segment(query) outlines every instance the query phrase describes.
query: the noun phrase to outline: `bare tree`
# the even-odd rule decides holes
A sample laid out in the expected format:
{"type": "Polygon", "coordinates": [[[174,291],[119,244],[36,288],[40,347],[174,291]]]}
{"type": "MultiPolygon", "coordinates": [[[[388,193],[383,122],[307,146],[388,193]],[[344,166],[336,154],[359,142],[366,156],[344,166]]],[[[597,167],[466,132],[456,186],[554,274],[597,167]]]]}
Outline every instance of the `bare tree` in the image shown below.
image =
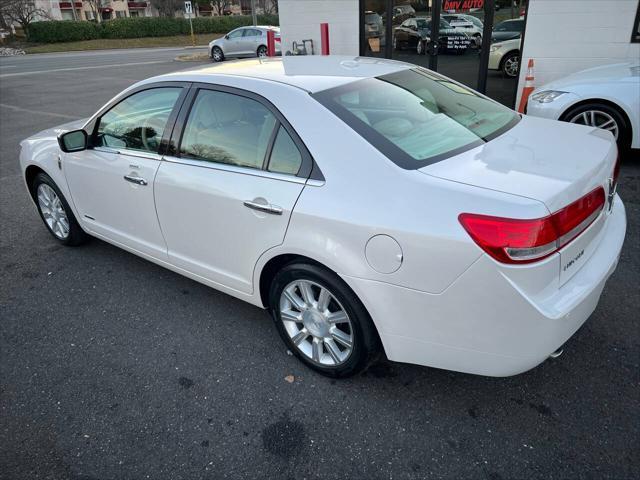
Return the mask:
{"type": "Polygon", "coordinates": [[[230,8],[232,4],[233,3],[229,0],[212,0],[211,3],[216,13],[221,16],[224,15],[225,10],[231,9],[230,8]]]}
{"type": "Polygon", "coordinates": [[[277,0],[259,0],[258,2],[258,6],[262,9],[262,13],[267,15],[278,14],[278,5],[277,0]]]}
{"type": "Polygon", "coordinates": [[[11,22],[18,23],[22,28],[25,35],[28,35],[29,27],[31,23],[39,18],[48,18],[49,16],[45,10],[37,7],[34,0],[2,0],[0,3],[0,16],[7,19],[11,22]]]}
{"type": "MultiPolygon", "coordinates": [[[[101,23],[102,19],[101,10],[102,5],[102,1],[100,0],[82,0],[85,2],[89,5],[90,10],[92,13],[94,18],[97,23],[101,23]]],[[[74,0],[72,0],[73,3],[74,0]]]]}
{"type": "Polygon", "coordinates": [[[160,16],[167,17],[171,17],[175,16],[175,12],[180,9],[183,2],[182,0],[151,0],[151,5],[157,9],[160,16]]]}

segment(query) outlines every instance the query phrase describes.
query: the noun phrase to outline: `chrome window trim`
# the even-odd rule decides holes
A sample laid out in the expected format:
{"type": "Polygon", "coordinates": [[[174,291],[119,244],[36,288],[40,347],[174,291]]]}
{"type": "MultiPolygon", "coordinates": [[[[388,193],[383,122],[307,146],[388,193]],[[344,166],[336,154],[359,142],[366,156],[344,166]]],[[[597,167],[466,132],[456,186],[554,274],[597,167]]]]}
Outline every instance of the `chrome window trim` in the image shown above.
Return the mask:
{"type": "Polygon", "coordinates": [[[197,167],[229,172],[234,173],[254,176],[292,183],[303,184],[307,184],[307,179],[291,175],[276,173],[248,167],[241,167],[233,165],[183,157],[168,156],[164,156],[162,160],[167,162],[197,167]]]}
{"type": "Polygon", "coordinates": [[[93,151],[116,154],[125,155],[133,157],[161,161],[163,156],[153,152],[134,150],[125,148],[120,149],[111,147],[97,146],[99,147],[93,147],[93,151]]]}

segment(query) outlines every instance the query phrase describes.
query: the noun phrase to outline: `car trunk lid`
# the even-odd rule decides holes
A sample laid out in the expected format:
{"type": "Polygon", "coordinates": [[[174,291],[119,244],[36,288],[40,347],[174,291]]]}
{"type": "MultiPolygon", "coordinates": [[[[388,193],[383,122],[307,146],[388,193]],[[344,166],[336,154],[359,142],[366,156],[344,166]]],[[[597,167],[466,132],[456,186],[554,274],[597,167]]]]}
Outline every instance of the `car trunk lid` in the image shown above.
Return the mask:
{"type": "Polygon", "coordinates": [[[530,198],[543,202],[552,214],[601,185],[608,194],[608,180],[611,176],[618,152],[613,137],[607,132],[593,128],[524,116],[516,126],[502,135],[483,145],[450,158],[421,168],[421,172],[435,177],[530,198]]]}
{"type": "MultiPolygon", "coordinates": [[[[611,187],[610,183],[617,156],[617,149],[611,133],[597,129],[525,116],[516,126],[504,134],[481,146],[437,163],[421,168],[422,173],[448,180],[529,198],[544,203],[551,215],[558,212],[599,188],[603,188],[605,196],[610,194],[611,187]]],[[[586,263],[594,249],[593,241],[604,224],[604,213],[588,222],[589,226],[559,250],[561,270],[559,274],[560,284],[564,284],[586,263]]],[[[470,206],[470,213],[482,214],[486,212],[475,212],[470,206]]],[[[602,211],[608,210],[606,203],[602,211]]]]}

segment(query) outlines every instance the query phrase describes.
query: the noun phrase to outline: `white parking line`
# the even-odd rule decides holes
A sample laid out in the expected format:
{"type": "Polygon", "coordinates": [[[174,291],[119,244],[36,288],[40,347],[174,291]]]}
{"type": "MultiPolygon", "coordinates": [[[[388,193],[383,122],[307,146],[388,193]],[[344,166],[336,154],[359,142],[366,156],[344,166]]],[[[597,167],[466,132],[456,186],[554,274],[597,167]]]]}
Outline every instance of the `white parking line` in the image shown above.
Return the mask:
{"type": "Polygon", "coordinates": [[[48,73],[72,71],[118,67],[131,66],[167,63],[174,61],[172,60],[158,60],[160,61],[138,62],[130,63],[110,64],[91,66],[54,69],[40,70],[25,72],[21,72],[4,74],[0,74],[0,78],[20,76],[24,76],[48,73]]]}
{"type": "Polygon", "coordinates": [[[33,114],[44,115],[74,120],[79,118],[77,116],[73,116],[62,114],[56,113],[37,110],[32,110],[19,107],[2,103],[0,103],[0,108],[6,108],[18,112],[29,113],[33,114]]]}

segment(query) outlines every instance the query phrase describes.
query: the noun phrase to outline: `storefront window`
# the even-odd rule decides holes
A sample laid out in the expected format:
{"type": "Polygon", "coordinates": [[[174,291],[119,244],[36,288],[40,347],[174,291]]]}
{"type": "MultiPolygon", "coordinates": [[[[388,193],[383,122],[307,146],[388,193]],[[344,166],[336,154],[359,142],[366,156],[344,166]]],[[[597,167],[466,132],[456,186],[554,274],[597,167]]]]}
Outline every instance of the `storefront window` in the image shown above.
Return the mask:
{"type": "Polygon", "coordinates": [[[512,4],[501,0],[466,0],[462,1],[444,0],[361,0],[361,54],[394,59],[422,66],[439,72],[463,84],[480,91],[509,107],[514,106],[520,62],[520,45],[525,25],[523,0],[518,0],[512,4]],[[481,61],[482,55],[489,58],[488,70],[484,69],[481,61]],[[485,39],[485,25],[492,34],[485,39]]]}

